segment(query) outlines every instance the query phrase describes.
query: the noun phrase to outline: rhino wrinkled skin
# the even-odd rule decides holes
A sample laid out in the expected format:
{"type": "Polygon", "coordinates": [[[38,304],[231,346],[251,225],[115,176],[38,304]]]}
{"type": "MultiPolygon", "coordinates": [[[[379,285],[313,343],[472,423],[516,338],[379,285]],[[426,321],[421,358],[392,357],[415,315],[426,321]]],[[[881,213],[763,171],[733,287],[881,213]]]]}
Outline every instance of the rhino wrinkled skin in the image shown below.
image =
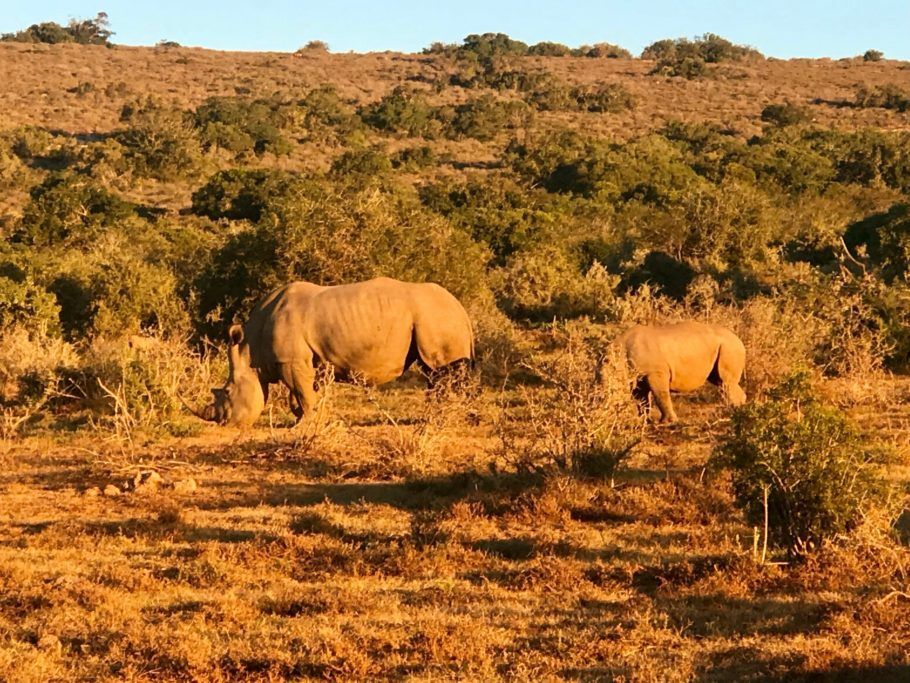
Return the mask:
{"type": "Polygon", "coordinates": [[[662,422],[677,421],[670,394],[674,392],[687,392],[696,390],[708,381],[719,387],[730,404],[737,406],[745,402],[746,396],[739,384],[745,369],[745,349],[740,339],[728,328],[718,325],[689,321],[666,325],[637,325],[618,337],[616,343],[637,376],[632,395],[644,406],[651,395],[660,412],[662,422]]]}
{"type": "Polygon", "coordinates": [[[233,426],[250,426],[265,408],[269,384],[283,382],[291,392],[291,408],[298,421],[311,412],[316,404],[315,373],[320,363],[330,363],[339,379],[355,376],[371,384],[382,384],[401,376],[414,361],[432,373],[462,361],[474,361],[474,342],[471,322],[461,303],[445,289],[433,283],[409,283],[387,278],[379,278],[363,282],[329,287],[297,281],[273,291],[253,309],[245,325],[233,325],[229,332],[229,376],[225,387],[213,390],[215,401],[201,414],[202,418],[233,426]]]}

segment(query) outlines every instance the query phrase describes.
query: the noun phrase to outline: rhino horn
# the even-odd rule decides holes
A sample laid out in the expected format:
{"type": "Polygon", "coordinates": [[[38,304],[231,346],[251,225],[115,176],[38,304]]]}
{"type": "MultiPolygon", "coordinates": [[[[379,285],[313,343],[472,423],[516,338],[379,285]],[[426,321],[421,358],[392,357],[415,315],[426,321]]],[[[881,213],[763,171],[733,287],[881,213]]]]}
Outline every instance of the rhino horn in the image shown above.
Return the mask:
{"type": "Polygon", "coordinates": [[[184,399],[182,395],[178,393],[177,398],[186,409],[195,416],[200,419],[209,422],[215,421],[213,416],[208,416],[206,411],[200,411],[194,408],[184,399]]]}

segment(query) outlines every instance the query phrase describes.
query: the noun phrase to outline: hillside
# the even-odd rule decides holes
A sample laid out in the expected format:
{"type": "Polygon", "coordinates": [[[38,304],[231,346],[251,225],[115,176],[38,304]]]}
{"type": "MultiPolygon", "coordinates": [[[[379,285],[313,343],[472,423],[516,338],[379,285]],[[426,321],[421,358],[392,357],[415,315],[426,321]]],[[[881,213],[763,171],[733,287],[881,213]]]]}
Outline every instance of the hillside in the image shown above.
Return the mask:
{"type": "MultiPolygon", "coordinates": [[[[36,125],[73,134],[104,133],[117,129],[121,105],[133,99],[150,95],[182,108],[194,108],[211,96],[296,97],[321,84],[334,84],[343,97],[357,104],[377,100],[400,83],[426,84],[446,68],[434,56],[393,53],[348,54],[306,53],[235,53],[189,48],[104,47],[75,45],[25,45],[0,43],[0,69],[6,84],[0,96],[1,126],[36,125]],[[93,92],[83,96],[73,91],[86,82],[93,85],[93,92]],[[110,88],[116,91],[112,98],[105,93],[110,88]]],[[[859,60],[767,60],[751,64],[726,66],[718,78],[702,81],[648,77],[654,61],[637,59],[598,59],[574,57],[528,57],[526,68],[543,68],[577,85],[620,81],[630,89],[639,104],[634,110],[609,116],[560,116],[556,119],[622,138],[651,131],[673,119],[717,123],[745,137],[761,132],[760,112],[767,103],[785,101],[811,106],[812,118],[821,125],[848,128],[871,126],[894,130],[908,130],[908,118],[890,110],[845,108],[837,104],[853,101],[857,88],[888,84],[910,87],[910,68],[907,63],[886,60],[870,63],[859,60]]],[[[438,98],[444,102],[464,98],[465,92],[446,92],[438,98]]]]}

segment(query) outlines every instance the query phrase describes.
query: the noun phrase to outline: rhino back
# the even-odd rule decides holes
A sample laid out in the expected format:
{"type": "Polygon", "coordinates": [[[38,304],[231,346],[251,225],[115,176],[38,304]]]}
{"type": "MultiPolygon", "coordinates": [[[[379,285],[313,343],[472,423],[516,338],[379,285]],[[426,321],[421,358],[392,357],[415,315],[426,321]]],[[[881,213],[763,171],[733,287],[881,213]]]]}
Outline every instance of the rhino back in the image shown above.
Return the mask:
{"type": "Polygon", "coordinates": [[[301,330],[308,346],[317,357],[330,362],[337,367],[363,374],[368,379],[381,383],[394,378],[403,372],[411,341],[414,322],[407,284],[381,278],[364,282],[328,288],[312,299],[306,309],[288,328],[294,332],[301,330]]]}
{"type": "Polygon", "coordinates": [[[717,332],[711,326],[691,321],[668,325],[638,326],[629,331],[624,338],[627,356],[639,373],[646,374],[657,372],[670,372],[671,388],[678,391],[691,391],[704,384],[713,369],[719,350],[719,340],[717,332]]]}

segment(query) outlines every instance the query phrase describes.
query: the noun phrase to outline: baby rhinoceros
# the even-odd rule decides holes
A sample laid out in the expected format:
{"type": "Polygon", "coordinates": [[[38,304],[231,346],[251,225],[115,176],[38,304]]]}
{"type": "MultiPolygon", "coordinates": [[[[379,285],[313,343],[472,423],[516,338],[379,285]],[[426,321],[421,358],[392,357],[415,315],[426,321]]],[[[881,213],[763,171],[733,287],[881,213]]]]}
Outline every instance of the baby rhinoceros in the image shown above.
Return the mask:
{"type": "Polygon", "coordinates": [[[651,395],[661,414],[661,422],[673,422],[678,419],[671,400],[671,392],[687,392],[696,390],[708,381],[719,387],[730,404],[737,406],[745,402],[747,396],[739,384],[745,368],[745,348],[740,339],[728,328],[718,325],[688,321],[667,325],[638,325],[625,332],[615,341],[637,376],[633,389],[633,397],[645,408],[651,395]]]}
{"type": "Polygon", "coordinates": [[[428,380],[462,362],[474,362],[474,342],[471,322],[464,308],[452,294],[433,283],[409,283],[387,278],[377,278],[369,281],[335,286],[321,286],[306,282],[294,282],[272,292],[253,309],[245,325],[233,325],[229,332],[229,379],[223,388],[213,389],[214,401],[199,416],[204,419],[234,426],[250,426],[260,415],[266,403],[270,384],[281,382],[290,389],[291,409],[298,421],[313,410],[317,402],[316,370],[323,362],[334,367],[336,379],[359,379],[372,384],[381,384],[397,378],[416,362],[427,374],[428,380]]]}

